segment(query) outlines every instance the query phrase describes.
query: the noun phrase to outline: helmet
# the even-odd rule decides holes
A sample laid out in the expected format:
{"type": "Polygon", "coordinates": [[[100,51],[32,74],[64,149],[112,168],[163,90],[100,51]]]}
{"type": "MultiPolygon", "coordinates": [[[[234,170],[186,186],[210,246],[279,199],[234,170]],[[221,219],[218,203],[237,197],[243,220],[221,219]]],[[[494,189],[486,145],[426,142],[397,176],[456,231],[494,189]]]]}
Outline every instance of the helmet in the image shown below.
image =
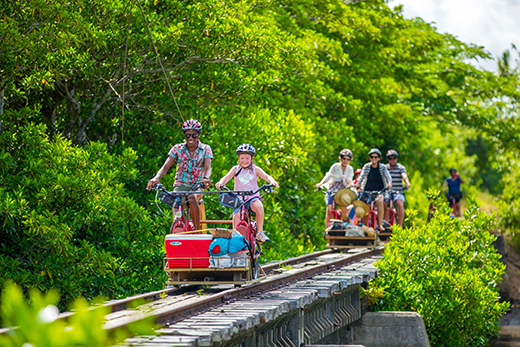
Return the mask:
{"type": "Polygon", "coordinates": [[[369,156],[374,153],[378,154],[380,158],[382,155],[379,149],[376,148],[372,148],[369,152],[368,154],[369,156]]]}
{"type": "Polygon", "coordinates": [[[182,126],[182,131],[185,132],[189,130],[194,130],[200,132],[202,128],[202,126],[199,121],[192,119],[185,121],[182,126]]]}
{"type": "Polygon", "coordinates": [[[353,152],[348,149],[342,149],[339,153],[340,156],[348,156],[352,158],[353,156],[353,152]]]}
{"type": "Polygon", "coordinates": [[[236,152],[237,155],[242,154],[249,154],[253,157],[256,153],[256,151],[254,147],[250,144],[242,144],[237,147],[236,152]]]}
{"type": "Polygon", "coordinates": [[[398,157],[398,152],[396,150],[390,149],[392,150],[388,150],[386,154],[387,159],[389,157],[394,157],[392,156],[398,157]]]}
{"type": "Polygon", "coordinates": [[[356,170],[355,169],[354,175],[357,175],[362,173],[362,169],[361,168],[356,170]]]}

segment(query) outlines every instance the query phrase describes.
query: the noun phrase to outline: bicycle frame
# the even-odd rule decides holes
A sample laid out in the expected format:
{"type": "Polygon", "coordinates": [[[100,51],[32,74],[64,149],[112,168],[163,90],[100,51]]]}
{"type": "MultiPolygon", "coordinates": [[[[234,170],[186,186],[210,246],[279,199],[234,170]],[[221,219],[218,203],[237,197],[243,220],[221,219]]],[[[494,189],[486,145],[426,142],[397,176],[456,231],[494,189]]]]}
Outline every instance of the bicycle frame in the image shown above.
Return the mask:
{"type": "Polygon", "coordinates": [[[258,278],[259,267],[259,258],[262,253],[260,243],[256,240],[257,230],[256,222],[253,217],[253,212],[250,206],[246,209],[246,205],[248,201],[252,200],[252,198],[245,200],[245,196],[253,195],[262,190],[271,191],[272,185],[264,185],[256,191],[232,191],[226,190],[226,192],[230,192],[242,196],[243,200],[240,209],[240,221],[235,228],[235,229],[245,237],[249,244],[249,250],[253,274],[253,278],[258,278]]]}
{"type": "MultiPolygon", "coordinates": [[[[335,201],[333,199],[331,206],[332,206],[330,210],[326,213],[326,228],[330,227],[331,225],[331,219],[341,220],[341,210],[338,210],[337,206],[335,201]]],[[[323,192],[323,193],[327,192],[325,190],[321,189],[316,189],[323,192]]]]}
{"type": "Polygon", "coordinates": [[[375,208],[375,203],[377,196],[383,193],[386,188],[382,189],[384,190],[378,191],[367,191],[363,192],[364,195],[365,193],[368,197],[370,205],[370,210],[368,214],[365,218],[365,223],[367,227],[371,227],[375,230],[377,231],[379,230],[378,225],[378,220],[377,218],[378,212],[375,208]]]}
{"type": "Polygon", "coordinates": [[[338,211],[337,206],[335,201],[333,201],[331,209],[328,214],[326,223],[326,227],[329,227],[331,224],[331,219],[337,219],[335,220],[341,219],[341,210],[339,210],[338,211]]]}
{"type": "Polygon", "coordinates": [[[176,198],[176,206],[180,213],[180,217],[174,216],[174,222],[169,233],[173,234],[177,233],[193,231],[194,227],[193,221],[191,219],[190,215],[189,202],[181,203],[181,199],[178,195],[176,198]]]}
{"type": "MultiPolygon", "coordinates": [[[[209,193],[211,192],[196,191],[202,184],[197,184],[192,187],[190,191],[180,192],[169,192],[160,184],[158,184],[152,189],[157,190],[157,194],[158,194],[160,190],[174,200],[173,206],[168,203],[167,201],[162,201],[166,203],[174,209],[178,209],[174,216],[174,222],[170,230],[170,234],[180,233],[184,233],[194,231],[194,224],[190,216],[189,201],[184,202],[180,201],[182,196],[188,196],[194,194],[200,194],[209,193]],[[176,215],[180,212],[180,216],[176,215]]],[[[157,200],[157,195],[156,196],[156,202],[157,200]]]]}
{"type": "Polygon", "coordinates": [[[396,211],[394,207],[394,199],[395,191],[389,189],[389,198],[388,213],[386,221],[392,226],[393,225],[396,223],[396,211]]]}

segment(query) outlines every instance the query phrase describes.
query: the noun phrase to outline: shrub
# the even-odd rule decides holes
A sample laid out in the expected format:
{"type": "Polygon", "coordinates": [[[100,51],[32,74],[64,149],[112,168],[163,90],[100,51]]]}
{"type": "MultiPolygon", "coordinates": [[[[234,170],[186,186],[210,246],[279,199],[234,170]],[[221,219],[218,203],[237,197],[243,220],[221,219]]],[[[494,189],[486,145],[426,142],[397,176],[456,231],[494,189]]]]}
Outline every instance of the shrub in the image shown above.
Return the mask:
{"type": "Polygon", "coordinates": [[[495,237],[489,230],[493,225],[492,217],[480,212],[473,200],[469,205],[463,220],[449,218],[449,209],[446,204],[440,206],[429,224],[415,225],[406,229],[395,228],[393,237],[385,249],[384,258],[378,262],[379,277],[370,282],[367,293],[376,311],[416,311],[423,316],[430,341],[433,346],[486,346],[488,334],[497,333],[499,319],[509,307],[509,302],[500,303],[497,286],[505,269],[493,245],[495,237]]]}
{"type": "Polygon", "coordinates": [[[4,124],[9,131],[3,131],[0,138],[0,196],[0,278],[4,282],[10,278],[25,289],[35,287],[43,291],[54,287],[62,293],[61,309],[74,298],[81,296],[89,300],[100,295],[110,298],[115,298],[161,288],[165,278],[161,265],[163,253],[163,233],[156,232],[156,223],[145,209],[137,205],[128,195],[124,187],[125,181],[136,177],[135,165],[136,155],[130,148],[119,155],[108,155],[106,145],[99,143],[92,143],[85,149],[72,146],[69,141],[59,136],[52,140],[46,135],[44,126],[31,124],[17,128],[4,124]]]}
{"type": "Polygon", "coordinates": [[[509,166],[503,180],[504,188],[500,204],[501,225],[506,231],[516,251],[520,253],[520,228],[518,227],[520,224],[520,188],[518,184],[520,177],[520,171],[515,169],[518,167],[518,161],[512,158],[508,158],[509,166]]]}
{"type": "Polygon", "coordinates": [[[113,335],[109,335],[107,330],[103,330],[104,318],[109,312],[109,307],[98,307],[91,309],[85,300],[80,298],[76,299],[70,307],[75,313],[66,321],[58,318],[59,311],[56,306],[59,300],[59,292],[52,290],[44,294],[36,289],[30,289],[30,304],[26,302],[21,288],[9,281],[3,290],[0,311],[2,321],[6,327],[17,327],[8,333],[0,335],[0,346],[27,346],[50,347],[81,346],[111,346],[115,339],[121,340],[132,334],[151,334],[153,324],[149,319],[139,323],[130,325],[127,329],[119,330],[113,335]]]}

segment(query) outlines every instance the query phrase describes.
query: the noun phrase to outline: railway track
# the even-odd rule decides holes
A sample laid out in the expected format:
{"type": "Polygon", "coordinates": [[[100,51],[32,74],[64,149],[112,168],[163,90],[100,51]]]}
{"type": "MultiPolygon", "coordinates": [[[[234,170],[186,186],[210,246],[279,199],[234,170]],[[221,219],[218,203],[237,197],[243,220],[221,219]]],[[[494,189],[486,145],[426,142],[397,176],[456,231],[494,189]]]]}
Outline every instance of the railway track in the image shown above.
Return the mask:
{"type": "Polygon", "coordinates": [[[365,258],[373,257],[382,253],[383,247],[373,249],[358,249],[349,253],[338,253],[327,250],[287,260],[266,265],[263,268],[266,276],[260,280],[253,283],[249,283],[237,288],[223,285],[219,285],[204,289],[204,296],[196,290],[201,286],[182,287],[178,289],[170,289],[141,295],[134,297],[107,303],[112,306],[112,313],[106,316],[105,329],[112,331],[122,328],[129,324],[152,318],[160,325],[165,325],[180,321],[203,311],[211,309],[221,304],[260,293],[280,288],[290,283],[310,278],[319,274],[357,262],[365,258]],[[150,301],[131,310],[125,307],[136,300],[150,300],[150,301]]]}
{"type": "MultiPolygon", "coordinates": [[[[279,289],[291,283],[309,278],[374,256],[382,254],[383,246],[375,249],[353,249],[346,253],[335,252],[329,249],[282,261],[274,262],[262,266],[265,276],[258,280],[236,288],[231,285],[197,286],[193,285],[166,289],[142,294],[123,299],[108,301],[100,307],[109,307],[111,311],[106,317],[104,329],[113,332],[130,324],[145,320],[154,319],[157,324],[165,326],[179,321],[201,312],[213,309],[217,306],[260,293],[279,289]]],[[[67,319],[75,313],[65,312],[59,315],[58,319],[67,319]]],[[[6,333],[10,329],[1,329],[0,333],[6,333]]]]}

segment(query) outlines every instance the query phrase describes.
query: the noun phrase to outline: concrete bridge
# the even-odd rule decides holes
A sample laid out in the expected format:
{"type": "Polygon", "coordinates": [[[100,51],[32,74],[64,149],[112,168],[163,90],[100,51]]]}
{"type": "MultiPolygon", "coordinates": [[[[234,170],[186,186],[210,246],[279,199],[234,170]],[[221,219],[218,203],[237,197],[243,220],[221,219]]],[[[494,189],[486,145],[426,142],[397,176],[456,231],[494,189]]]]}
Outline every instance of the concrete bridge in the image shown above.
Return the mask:
{"type": "Polygon", "coordinates": [[[365,313],[366,304],[360,295],[360,288],[377,275],[377,269],[373,264],[381,256],[374,256],[324,274],[264,293],[226,303],[190,318],[169,325],[157,331],[161,335],[155,336],[141,336],[126,340],[124,345],[197,347],[202,346],[250,346],[254,347],[279,346],[289,347],[334,345],[339,346],[355,345],[372,346],[429,346],[422,318],[417,313],[407,312],[397,312],[365,313]]]}

